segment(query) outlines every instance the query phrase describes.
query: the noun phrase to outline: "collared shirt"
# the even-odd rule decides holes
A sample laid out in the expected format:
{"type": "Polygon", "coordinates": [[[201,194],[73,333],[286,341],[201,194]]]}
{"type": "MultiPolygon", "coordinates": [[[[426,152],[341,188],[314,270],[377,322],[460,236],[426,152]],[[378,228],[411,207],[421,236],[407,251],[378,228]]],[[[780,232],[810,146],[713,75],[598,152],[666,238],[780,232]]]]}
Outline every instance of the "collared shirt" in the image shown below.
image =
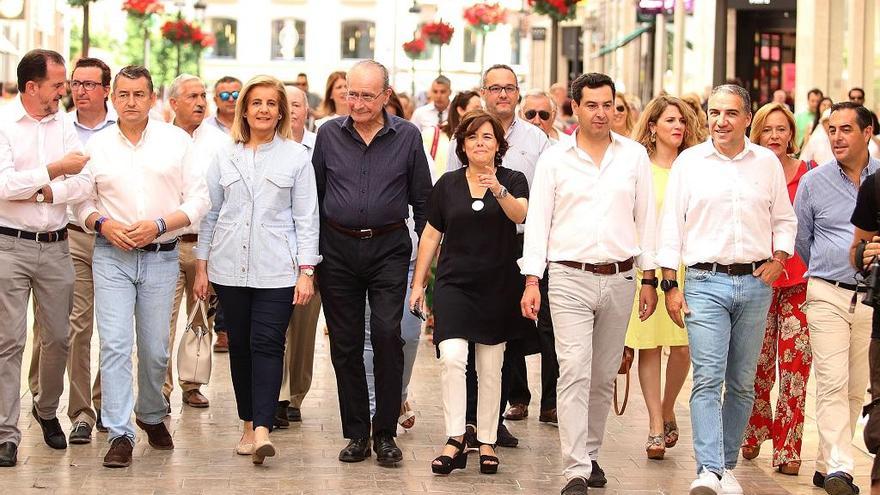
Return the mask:
{"type": "MultiPolygon", "coordinates": [[[[210,202],[203,168],[195,155],[191,137],[183,130],[170,124],[150,119],[137,144],[132,144],[122,133],[118,126],[112,126],[96,133],[85,148],[90,160],[86,167],[94,184],[94,190],[90,198],[76,206],[75,213],[83,226],[88,216],[95,212],[126,224],[132,224],[142,220],[154,220],[180,210],[189,218],[191,224],[197,224],[210,207],[210,202]]],[[[167,232],[154,242],[167,242],[177,237],[178,232],[167,232]]]]}
{"type": "MultiPolygon", "coordinates": [[[[816,168],[802,177],[796,194],[794,207],[798,222],[796,242],[796,250],[808,267],[807,276],[817,277],[839,282],[852,283],[855,272],[849,261],[849,253],[855,231],[850,220],[856,204],[859,186],[854,184],[835,160],[816,168]]],[[[868,166],[861,172],[860,183],[864,183],[868,175],[874,173],[880,166],[880,162],[874,159],[869,159],[868,166]]]]}
{"type": "Polygon", "coordinates": [[[416,125],[420,131],[426,128],[438,125],[446,121],[448,114],[449,104],[447,108],[441,111],[432,103],[425,104],[427,105],[416,108],[411,116],[410,121],[416,125]]]}
{"type": "Polygon", "coordinates": [[[540,156],[531,189],[525,229],[524,252],[521,264],[522,274],[542,277],[548,261],[570,261],[599,264],[622,261],[634,256],[639,269],[655,269],[653,258],[655,243],[656,209],[650,160],[644,147],[634,141],[612,132],[610,143],[599,165],[572,140],[552,146],[540,156]]]}
{"type": "MultiPolygon", "coordinates": [[[[228,149],[232,142],[228,135],[225,134],[214,126],[206,125],[199,125],[194,131],[192,135],[193,149],[193,155],[196,159],[201,176],[206,178],[208,168],[218,154],[228,149]]],[[[199,233],[199,222],[194,222],[188,226],[175,232],[178,235],[199,233]]]]}
{"type": "Polygon", "coordinates": [[[778,159],[772,151],[745,140],[745,148],[731,159],[718,152],[711,139],[683,151],[674,162],[668,183],[659,232],[657,262],[660,267],[677,269],[682,263],[687,266],[703,262],[724,264],[747,263],[768,259],[776,249],[793,255],[796,230],[796,219],[788,194],[783,170],[778,159]]]}
{"type": "Polygon", "coordinates": [[[412,205],[416,231],[420,234],[426,223],[426,201],[431,189],[430,174],[420,132],[412,123],[383,111],[384,125],[367,146],[354,127],[351,117],[336,118],[325,123],[318,132],[312,162],[315,168],[317,185],[322,217],[348,228],[356,229],[377,227],[405,220],[409,215],[407,204],[412,205]]]}
{"type": "Polygon", "coordinates": [[[218,119],[217,114],[204,121],[213,126],[224,133],[228,135],[230,134],[231,130],[230,128],[226,126],[218,119]]]}
{"type": "Polygon", "coordinates": [[[67,224],[66,204],[81,201],[89,196],[91,189],[91,182],[86,171],[70,176],[59,176],[50,182],[47,166],[72,151],[82,151],[82,146],[73,126],[66,121],[63,113],[57,112],[38,121],[27,113],[20,98],[16,97],[0,110],[0,226],[32,232],[42,232],[58,230],[67,224]],[[41,204],[14,200],[26,200],[48,184],[52,191],[53,202],[41,204]]]}
{"type": "Polygon", "coordinates": [[[309,151],[309,158],[311,159],[313,155],[317,137],[316,133],[304,129],[303,139],[299,142],[309,151]]]}
{"type": "Polygon", "coordinates": [[[117,122],[118,117],[114,108],[110,105],[106,105],[106,113],[104,119],[92,128],[86,126],[80,123],[78,117],[77,110],[75,109],[67,113],[66,116],[68,120],[74,127],[78,135],[80,141],[83,145],[87,144],[92,135],[101,130],[117,122]]]}

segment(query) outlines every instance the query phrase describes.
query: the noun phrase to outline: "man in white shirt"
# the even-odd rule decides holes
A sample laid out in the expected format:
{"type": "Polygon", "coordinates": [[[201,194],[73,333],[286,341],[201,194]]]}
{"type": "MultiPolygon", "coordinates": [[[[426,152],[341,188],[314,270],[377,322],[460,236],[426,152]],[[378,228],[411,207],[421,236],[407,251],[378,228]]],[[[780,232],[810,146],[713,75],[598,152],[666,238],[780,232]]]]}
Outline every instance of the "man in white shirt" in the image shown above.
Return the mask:
{"type": "Polygon", "coordinates": [[[521,117],[544,131],[551,143],[555,144],[560,141],[572,139],[572,136],[556,129],[554,124],[558,111],[557,105],[551,96],[542,90],[531,90],[524,97],[520,109],[521,117]]]}
{"type": "Polygon", "coordinates": [[[30,295],[34,294],[42,331],[35,344],[41,347],[42,358],[32,413],[40,426],[46,444],[55,449],[66,449],[67,443],[56,414],[63,388],[68,352],[68,320],[72,306],[75,274],[69,253],[66,204],[86,199],[90,191],[90,180],[82,171],[87,159],[75,131],[59,111],[59,102],[67,91],[65,62],[61,55],[53,51],[37,49],[24,54],[17,68],[20,95],[0,110],[0,312],[3,316],[3,329],[0,333],[0,468],[16,465],[21,433],[17,426],[20,414],[21,363],[27,336],[27,308],[30,295]]]}
{"type": "Polygon", "coordinates": [[[524,316],[537,320],[541,306],[550,303],[559,368],[557,411],[566,485],[562,495],[587,494],[587,486],[604,486],[604,477],[591,476],[600,470],[597,460],[612,399],[614,378],[619,367],[636,287],[634,264],[644,271],[639,300],[641,319],[646,319],[653,313],[657,300],[653,261],[656,213],[650,162],[646,151],[640,144],[610,131],[615,95],[614,83],[606,74],[588,73],[572,82],[573,108],[580,124],[574,140],[551,147],[540,158],[531,190],[525,230],[525,244],[521,267],[527,281],[521,304],[524,316]],[[548,300],[543,300],[538,287],[540,278],[549,277],[548,300]]]}
{"type": "Polygon", "coordinates": [[[96,315],[101,343],[102,417],[111,447],[104,458],[105,467],[125,467],[131,464],[135,433],[130,414],[135,411],[138,426],[146,431],[150,446],[163,450],[173,449],[173,442],[164,422],[168,405],[162,392],[168,361],[169,328],[179,267],[176,231],[199,221],[210,205],[203,169],[196,156],[190,136],[177,127],[148,118],[149,110],[156,97],[149,71],[143,67],[129,66],[122,69],[114,79],[111,99],[119,116],[119,123],[96,134],[86,146],[91,158],[86,168],[94,186],[93,196],[76,207],[75,212],[85,228],[101,235],[96,240],[93,261],[96,315]],[[132,383],[132,353],[137,338],[138,374],[138,398],[136,407],[132,383]]]}
{"type": "MultiPolygon", "coordinates": [[[[169,87],[169,104],[174,113],[173,124],[187,132],[192,137],[194,155],[202,172],[202,176],[206,176],[208,167],[218,154],[231,144],[231,139],[215,127],[208,125],[202,125],[207,111],[207,98],[205,85],[198,77],[188,74],[180,74],[169,87]]],[[[180,269],[175,294],[170,328],[169,353],[174,354],[174,345],[180,307],[184,292],[186,293],[188,319],[195,314],[193,325],[211,330],[214,322],[213,311],[208,311],[207,315],[198,312],[197,300],[192,293],[193,282],[195,278],[196,262],[193,251],[197,243],[199,224],[195,223],[177,232],[179,236],[179,261],[180,269]]],[[[200,384],[179,379],[183,403],[196,408],[204,408],[209,406],[209,400],[200,392],[200,384]]],[[[163,393],[169,402],[173,386],[173,359],[169,358],[163,393]]],[[[216,306],[216,297],[212,297],[211,299],[216,306]]]]}
{"type": "Polygon", "coordinates": [[[764,335],[765,321],[771,301],[773,283],[783,271],[785,260],[793,253],[797,222],[789,198],[782,168],[773,152],[749,142],[745,134],[751,120],[749,93],[741,87],[728,84],[714,88],[708,104],[710,139],[681,153],[674,163],[668,184],[658,239],[657,265],[662,266],[666,308],[672,319],[681,327],[687,326],[694,380],[690,403],[698,477],[691,485],[690,494],[741,494],[742,490],[731,471],[736,465],[743,434],[753,406],[756,368],[764,335]],[[680,290],[676,281],[676,270],[682,264],[686,266],[685,293],[680,290]]]}
{"type": "MultiPolygon", "coordinates": [[[[69,210],[68,237],[69,249],[75,272],[73,307],[70,316],[68,374],[70,385],[67,413],[72,425],[68,441],[73,444],[90,444],[92,430],[100,420],[100,374],[97,372],[93,386],[91,379],[91,347],[94,307],[92,271],[91,267],[94,244],[94,235],[86,233],[69,210]]],[[[69,85],[75,108],[65,115],[67,122],[75,129],[81,143],[86,144],[93,134],[115,123],[117,118],[114,110],[106,104],[110,92],[111,70],[103,61],[93,58],[82,58],[77,61],[71,74],[69,85]]],[[[29,373],[29,389],[35,397],[39,391],[40,346],[34,346],[29,373]]],[[[41,331],[38,305],[35,309],[34,333],[36,342],[41,331]]]]}
{"type": "Polygon", "coordinates": [[[438,126],[447,121],[450,102],[451,90],[451,82],[446,76],[440,75],[432,82],[430,93],[431,101],[425,105],[415,109],[410,119],[420,130],[430,127],[438,126]]]}

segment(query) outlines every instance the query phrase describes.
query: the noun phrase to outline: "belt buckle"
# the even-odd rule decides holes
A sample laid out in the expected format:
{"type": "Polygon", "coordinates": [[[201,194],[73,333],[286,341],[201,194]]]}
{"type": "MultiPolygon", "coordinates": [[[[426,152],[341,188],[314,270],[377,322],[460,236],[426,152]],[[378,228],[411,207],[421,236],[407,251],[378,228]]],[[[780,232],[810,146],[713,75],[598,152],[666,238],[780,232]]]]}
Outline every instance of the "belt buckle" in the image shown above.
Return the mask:
{"type": "Polygon", "coordinates": [[[367,234],[369,234],[360,238],[363,240],[373,238],[374,234],[373,233],[373,229],[359,229],[358,232],[362,235],[367,234]]]}

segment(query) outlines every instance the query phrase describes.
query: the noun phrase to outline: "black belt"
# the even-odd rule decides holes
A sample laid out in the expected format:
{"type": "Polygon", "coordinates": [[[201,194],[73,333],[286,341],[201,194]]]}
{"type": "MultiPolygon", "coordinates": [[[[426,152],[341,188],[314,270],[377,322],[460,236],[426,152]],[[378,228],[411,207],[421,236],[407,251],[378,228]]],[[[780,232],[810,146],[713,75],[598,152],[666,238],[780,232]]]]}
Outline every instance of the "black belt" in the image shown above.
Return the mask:
{"type": "Polygon", "coordinates": [[[136,249],[141,251],[154,252],[161,252],[172,251],[177,247],[178,241],[176,238],[175,240],[170,242],[164,243],[156,243],[148,244],[144,246],[136,249]]]}
{"type": "Polygon", "coordinates": [[[556,263],[573,268],[602,275],[611,275],[627,271],[633,268],[633,258],[630,258],[619,262],[615,262],[604,264],[594,264],[571,261],[553,261],[556,263]]]}
{"type": "Polygon", "coordinates": [[[68,235],[67,228],[65,227],[55,231],[34,233],[5,227],[0,227],[0,234],[13,237],[41,242],[56,242],[66,240],[68,235]]]}
{"type": "Polygon", "coordinates": [[[750,275],[760,266],[767,262],[767,260],[762,260],[749,263],[741,263],[725,265],[726,264],[712,263],[696,263],[690,266],[690,268],[720,273],[724,273],[733,276],[737,276],[750,275]]]}
{"type": "Polygon", "coordinates": [[[378,227],[357,229],[352,229],[345,227],[330,220],[324,218],[324,222],[331,227],[336,230],[351,237],[363,240],[379,236],[406,227],[405,221],[401,220],[397,222],[378,227]]]}
{"type": "Polygon", "coordinates": [[[859,292],[867,292],[867,286],[859,286],[855,284],[851,284],[847,283],[834,281],[819,277],[814,277],[827,283],[850,291],[859,292]]]}

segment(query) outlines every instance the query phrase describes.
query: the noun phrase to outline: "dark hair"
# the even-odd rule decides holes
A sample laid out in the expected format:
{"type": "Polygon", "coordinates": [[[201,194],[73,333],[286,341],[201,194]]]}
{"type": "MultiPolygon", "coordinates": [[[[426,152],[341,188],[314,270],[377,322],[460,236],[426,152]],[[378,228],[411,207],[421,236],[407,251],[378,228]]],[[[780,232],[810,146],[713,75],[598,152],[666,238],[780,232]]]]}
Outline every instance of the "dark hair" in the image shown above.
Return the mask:
{"type": "Polygon", "coordinates": [[[113,89],[115,92],[115,88],[120,77],[123,77],[130,80],[136,80],[142,78],[146,78],[149,92],[153,94],[154,88],[152,78],[148,69],[142,66],[130,65],[121,69],[117,74],[113,82],[113,89]]]}
{"type": "Polygon", "coordinates": [[[394,110],[395,115],[401,118],[405,118],[405,113],[401,102],[396,92],[392,90],[392,91],[385,106],[387,111],[390,108],[394,110]]]}
{"type": "Polygon", "coordinates": [[[229,83],[236,83],[242,86],[242,81],[235,77],[231,76],[224,76],[217,80],[214,85],[214,92],[216,93],[217,89],[220,84],[229,83]]]}
{"type": "Polygon", "coordinates": [[[482,76],[481,81],[481,87],[485,87],[487,77],[490,72],[494,70],[506,70],[513,74],[515,79],[518,81],[517,76],[514,70],[509,66],[505,64],[494,64],[485,70],[482,76]]]}
{"type": "Polygon", "coordinates": [[[464,166],[468,166],[468,158],[464,148],[464,144],[467,137],[474,135],[481,126],[487,122],[491,123],[493,130],[494,137],[498,143],[498,149],[494,158],[494,164],[496,167],[501,165],[503,158],[509,147],[505,137],[505,132],[499,120],[495,117],[482,109],[475,109],[465,114],[457,128],[454,135],[456,142],[455,152],[460,161],[464,166]]]}
{"type": "Polygon", "coordinates": [[[17,83],[11,81],[4,84],[3,85],[3,91],[12,96],[16,96],[19,92],[19,89],[17,83]]]}
{"type": "Polygon", "coordinates": [[[823,101],[827,100],[834,104],[833,100],[829,97],[822,96],[819,101],[813,120],[811,129],[816,129],[819,124],[821,117],[821,113],[819,109],[821,108],[823,101]]]}
{"type": "Polygon", "coordinates": [[[831,110],[831,114],[839,110],[852,110],[856,112],[856,122],[860,129],[863,130],[868,127],[873,127],[873,118],[871,112],[867,108],[862,105],[847,101],[844,102],[839,102],[832,105],[831,110]]]}
{"type": "Polygon", "coordinates": [[[96,58],[87,58],[78,59],[71,74],[79,68],[97,68],[101,70],[101,82],[102,86],[110,86],[111,82],[111,70],[107,64],[101,60],[96,58]]]}
{"type": "Polygon", "coordinates": [[[605,86],[610,87],[612,95],[612,101],[616,96],[616,88],[612,79],[607,75],[599,73],[587,73],[579,76],[571,83],[570,93],[574,102],[580,105],[584,86],[590,89],[596,89],[605,86]]]}
{"type": "Polygon", "coordinates": [[[562,116],[569,117],[573,117],[574,113],[572,105],[572,98],[567,97],[563,102],[560,108],[560,113],[561,111],[562,116]]]}
{"type": "Polygon", "coordinates": [[[456,130],[461,120],[461,116],[459,115],[457,110],[460,109],[464,110],[472,98],[477,97],[479,98],[479,93],[471,90],[460,91],[451,102],[448,113],[447,122],[441,129],[447,136],[452,137],[456,130]]]}
{"type": "Polygon", "coordinates": [[[346,79],[346,71],[336,71],[331,73],[328,77],[325,90],[325,95],[321,105],[321,114],[324,116],[328,116],[336,114],[336,105],[332,98],[333,88],[338,79],[346,79]]]}
{"type": "Polygon", "coordinates": [[[808,97],[813,94],[817,94],[820,98],[820,99],[824,97],[824,93],[819,89],[817,88],[813,88],[808,91],[807,95],[808,97]]]}
{"type": "Polygon", "coordinates": [[[299,77],[303,77],[307,79],[308,77],[306,73],[301,72],[299,73],[298,73],[296,77],[299,78],[299,77]]]}
{"type": "Polygon", "coordinates": [[[863,98],[867,95],[866,94],[863,88],[859,87],[853,87],[848,91],[847,96],[850,99],[852,99],[851,93],[854,91],[858,91],[862,94],[862,98],[863,98]]]}
{"type": "Polygon", "coordinates": [[[18,86],[22,91],[26,86],[27,82],[32,81],[39,83],[46,79],[48,64],[50,61],[55,64],[60,65],[64,65],[65,61],[62,55],[55,51],[42,49],[35,49],[26,53],[20,61],[17,67],[17,80],[18,86]]]}

